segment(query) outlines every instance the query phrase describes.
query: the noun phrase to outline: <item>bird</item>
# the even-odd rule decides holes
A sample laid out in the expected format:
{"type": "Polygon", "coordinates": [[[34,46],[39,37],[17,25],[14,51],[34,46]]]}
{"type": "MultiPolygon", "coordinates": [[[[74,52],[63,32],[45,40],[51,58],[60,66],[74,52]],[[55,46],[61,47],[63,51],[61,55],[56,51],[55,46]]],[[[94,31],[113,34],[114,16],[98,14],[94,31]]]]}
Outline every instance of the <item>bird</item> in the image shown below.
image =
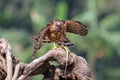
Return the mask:
{"type": "Polygon", "coordinates": [[[66,34],[67,32],[76,34],[82,36],[86,36],[88,34],[88,30],[85,25],[78,21],[70,20],[62,20],[56,19],[51,21],[47,24],[46,25],[46,26],[42,28],[38,35],[33,37],[34,41],[34,47],[33,56],[32,54],[33,58],[37,52],[42,46],[43,43],[54,43],[54,48],[56,48],[56,45],[59,45],[65,48],[64,46],[69,47],[75,46],[74,45],[66,36],[66,34]]]}

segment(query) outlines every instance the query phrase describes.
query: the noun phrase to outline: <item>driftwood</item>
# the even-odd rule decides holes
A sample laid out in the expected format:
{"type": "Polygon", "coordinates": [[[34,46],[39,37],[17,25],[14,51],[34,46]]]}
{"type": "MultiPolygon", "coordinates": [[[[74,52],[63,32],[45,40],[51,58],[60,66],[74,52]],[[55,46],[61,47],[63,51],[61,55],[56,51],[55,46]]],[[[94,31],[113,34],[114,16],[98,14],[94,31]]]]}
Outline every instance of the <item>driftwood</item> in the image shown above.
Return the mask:
{"type": "Polygon", "coordinates": [[[25,80],[29,77],[34,75],[43,74],[44,76],[43,80],[92,80],[91,75],[89,68],[85,59],[81,57],[76,55],[73,53],[69,51],[68,60],[65,59],[67,59],[67,55],[65,50],[62,48],[57,48],[53,50],[48,51],[47,53],[42,56],[38,58],[33,60],[32,62],[28,64],[24,63],[21,62],[12,55],[12,53],[10,45],[7,40],[3,39],[5,38],[0,38],[0,80],[25,80]],[[59,66],[55,66],[49,61],[55,61],[59,63],[60,64],[59,66]],[[66,73],[64,73],[65,71],[65,67],[66,65],[67,66],[66,70],[66,73]],[[66,60],[67,61],[67,65],[66,64],[66,60]]]}

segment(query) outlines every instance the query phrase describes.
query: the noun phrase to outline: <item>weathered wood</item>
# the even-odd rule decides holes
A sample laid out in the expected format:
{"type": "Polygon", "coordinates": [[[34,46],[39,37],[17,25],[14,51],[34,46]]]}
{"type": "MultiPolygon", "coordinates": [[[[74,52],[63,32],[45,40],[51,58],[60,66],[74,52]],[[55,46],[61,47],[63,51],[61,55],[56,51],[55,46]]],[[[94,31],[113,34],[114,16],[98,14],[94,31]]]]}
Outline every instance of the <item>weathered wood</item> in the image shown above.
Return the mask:
{"type": "Polygon", "coordinates": [[[42,80],[92,80],[92,79],[91,75],[90,70],[87,63],[85,59],[79,56],[78,56],[72,52],[69,51],[69,55],[66,55],[66,51],[61,47],[53,50],[48,51],[47,53],[40,57],[27,64],[25,63],[20,62],[19,60],[14,57],[13,56],[11,50],[10,45],[8,46],[9,43],[4,39],[0,39],[0,79],[4,80],[6,77],[6,80],[25,80],[29,77],[35,75],[42,74],[44,75],[44,79],[42,80]],[[61,65],[57,66],[55,66],[49,62],[51,61],[55,61],[59,63],[61,65]],[[66,64],[66,59],[68,56],[66,71],[66,75],[64,75],[65,68],[66,64]],[[8,58],[5,57],[9,56],[8,57],[8,58]],[[2,74],[3,72],[4,74],[4,75],[2,74]],[[9,71],[7,70],[10,69],[9,71]]]}

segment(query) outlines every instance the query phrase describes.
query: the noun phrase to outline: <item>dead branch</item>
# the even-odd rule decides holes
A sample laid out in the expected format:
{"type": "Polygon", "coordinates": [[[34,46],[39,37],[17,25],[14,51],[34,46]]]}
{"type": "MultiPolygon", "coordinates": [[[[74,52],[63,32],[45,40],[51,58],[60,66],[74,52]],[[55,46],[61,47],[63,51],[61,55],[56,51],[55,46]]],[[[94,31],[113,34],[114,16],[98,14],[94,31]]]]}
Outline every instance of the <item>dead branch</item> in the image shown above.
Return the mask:
{"type": "Polygon", "coordinates": [[[64,72],[66,63],[66,57],[67,59],[66,52],[63,48],[59,48],[52,50],[48,51],[47,53],[42,56],[38,58],[33,60],[32,62],[28,64],[24,63],[21,62],[12,55],[11,48],[9,44],[5,39],[1,38],[0,40],[0,75],[0,80],[4,80],[6,77],[6,80],[25,80],[29,77],[35,75],[42,74],[44,75],[44,79],[42,80],[92,80],[91,75],[89,68],[85,59],[79,56],[78,56],[71,52],[69,52],[67,65],[66,72],[66,76],[64,76],[64,72]],[[51,61],[55,61],[59,63],[61,65],[59,66],[55,66],[49,62],[51,61]],[[2,73],[6,74],[3,76],[1,73],[2,73]]]}

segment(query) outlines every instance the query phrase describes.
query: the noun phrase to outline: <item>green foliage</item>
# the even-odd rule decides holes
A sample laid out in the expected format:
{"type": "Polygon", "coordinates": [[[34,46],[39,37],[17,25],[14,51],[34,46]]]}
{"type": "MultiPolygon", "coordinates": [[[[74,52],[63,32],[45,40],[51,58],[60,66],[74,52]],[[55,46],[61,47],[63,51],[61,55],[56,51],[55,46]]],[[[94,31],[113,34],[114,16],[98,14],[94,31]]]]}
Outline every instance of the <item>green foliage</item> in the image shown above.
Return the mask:
{"type": "MultiPolygon", "coordinates": [[[[48,22],[54,19],[70,19],[80,21],[87,25],[88,31],[88,35],[84,37],[82,36],[76,35],[69,33],[67,35],[72,42],[73,42],[75,46],[74,48],[70,48],[71,50],[79,55],[83,55],[87,60],[89,63],[92,70],[96,77],[96,80],[118,80],[120,79],[119,75],[120,73],[119,68],[120,70],[120,63],[119,65],[120,59],[119,61],[120,55],[120,36],[119,38],[120,32],[120,27],[119,29],[120,23],[120,17],[119,0],[88,0],[84,1],[80,0],[56,0],[51,0],[53,1],[47,0],[21,0],[23,1],[15,0],[1,0],[0,3],[0,37],[3,37],[7,39],[11,44],[13,51],[14,55],[18,58],[23,62],[28,62],[32,61],[33,44],[33,40],[32,39],[33,35],[37,35],[39,33],[40,29],[44,27],[48,22]],[[76,10],[78,13],[74,12],[76,10]],[[73,16],[71,19],[71,15],[73,16]]],[[[52,44],[45,44],[38,52],[36,55],[36,58],[42,55],[52,48],[52,44]]],[[[41,76],[35,76],[30,79],[32,80],[39,80],[43,77],[41,76]]]]}
{"type": "Polygon", "coordinates": [[[56,8],[56,12],[55,19],[60,19],[65,20],[67,18],[68,8],[67,3],[63,1],[61,1],[57,4],[56,8]]]}

